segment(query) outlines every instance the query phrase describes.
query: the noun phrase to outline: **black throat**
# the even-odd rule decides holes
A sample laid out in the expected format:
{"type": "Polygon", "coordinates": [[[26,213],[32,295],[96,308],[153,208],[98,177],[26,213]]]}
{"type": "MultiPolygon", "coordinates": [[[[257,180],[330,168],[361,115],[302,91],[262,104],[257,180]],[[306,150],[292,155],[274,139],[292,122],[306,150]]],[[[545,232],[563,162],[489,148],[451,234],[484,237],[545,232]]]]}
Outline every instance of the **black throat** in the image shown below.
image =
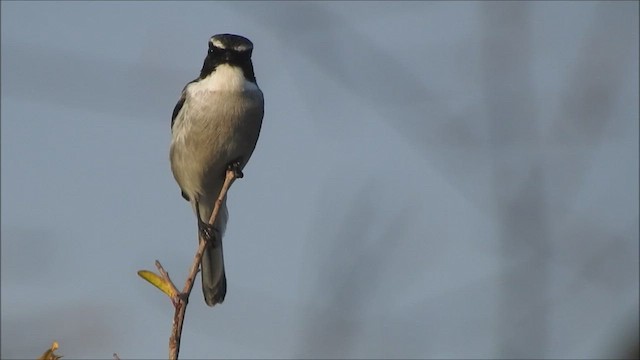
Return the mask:
{"type": "Polygon", "coordinates": [[[240,52],[233,50],[222,50],[224,51],[209,52],[205,60],[200,74],[199,79],[204,79],[213,72],[214,72],[219,65],[228,64],[240,68],[242,71],[246,80],[255,83],[256,80],[251,59],[251,52],[240,52]]]}

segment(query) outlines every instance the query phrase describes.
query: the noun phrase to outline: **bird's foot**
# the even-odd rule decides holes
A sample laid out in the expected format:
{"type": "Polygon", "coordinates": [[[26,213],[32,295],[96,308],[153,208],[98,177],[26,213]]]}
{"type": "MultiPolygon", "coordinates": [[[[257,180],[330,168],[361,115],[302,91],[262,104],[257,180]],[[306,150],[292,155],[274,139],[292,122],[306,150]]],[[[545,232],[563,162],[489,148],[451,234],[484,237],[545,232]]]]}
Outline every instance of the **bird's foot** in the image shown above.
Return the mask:
{"type": "Polygon", "coordinates": [[[227,170],[229,170],[233,171],[236,178],[243,178],[244,175],[241,169],[241,163],[239,160],[231,163],[227,166],[227,170]]]}
{"type": "Polygon", "coordinates": [[[219,246],[219,238],[217,229],[214,228],[214,226],[199,220],[198,223],[199,233],[200,237],[206,241],[210,244],[215,248],[219,246]]]}

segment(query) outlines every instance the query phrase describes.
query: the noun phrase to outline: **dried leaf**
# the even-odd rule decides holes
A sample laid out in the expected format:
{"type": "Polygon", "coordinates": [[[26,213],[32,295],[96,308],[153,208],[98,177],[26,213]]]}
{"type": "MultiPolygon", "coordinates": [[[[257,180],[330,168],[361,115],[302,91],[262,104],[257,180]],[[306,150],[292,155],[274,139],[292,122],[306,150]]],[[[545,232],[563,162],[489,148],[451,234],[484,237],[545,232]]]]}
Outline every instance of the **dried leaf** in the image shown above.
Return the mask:
{"type": "Polygon", "coordinates": [[[54,353],[59,348],[59,344],[55,341],[54,341],[49,349],[42,354],[38,359],[39,360],[57,360],[61,358],[63,357],[54,353]]]}

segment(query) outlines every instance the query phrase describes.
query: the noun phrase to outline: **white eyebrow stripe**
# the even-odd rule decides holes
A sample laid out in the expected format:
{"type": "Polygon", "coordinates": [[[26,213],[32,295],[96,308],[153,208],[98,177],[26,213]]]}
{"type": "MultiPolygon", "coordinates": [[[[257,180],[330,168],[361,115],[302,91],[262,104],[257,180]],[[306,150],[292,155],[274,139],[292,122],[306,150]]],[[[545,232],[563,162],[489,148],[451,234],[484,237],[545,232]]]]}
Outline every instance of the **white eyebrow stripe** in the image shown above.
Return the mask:
{"type": "MultiPolygon", "coordinates": [[[[220,40],[216,39],[211,39],[210,41],[213,46],[220,49],[226,49],[226,47],[220,40]]],[[[242,44],[233,48],[235,49],[233,50],[240,51],[244,51],[251,50],[253,46],[246,44],[242,44]]]]}
{"type": "Polygon", "coordinates": [[[244,51],[249,50],[253,47],[247,45],[241,44],[243,45],[237,46],[235,47],[234,50],[239,51],[244,51]]]}
{"type": "Polygon", "coordinates": [[[222,49],[226,49],[225,45],[223,43],[216,39],[212,39],[210,40],[212,44],[212,45],[218,48],[222,49]]]}

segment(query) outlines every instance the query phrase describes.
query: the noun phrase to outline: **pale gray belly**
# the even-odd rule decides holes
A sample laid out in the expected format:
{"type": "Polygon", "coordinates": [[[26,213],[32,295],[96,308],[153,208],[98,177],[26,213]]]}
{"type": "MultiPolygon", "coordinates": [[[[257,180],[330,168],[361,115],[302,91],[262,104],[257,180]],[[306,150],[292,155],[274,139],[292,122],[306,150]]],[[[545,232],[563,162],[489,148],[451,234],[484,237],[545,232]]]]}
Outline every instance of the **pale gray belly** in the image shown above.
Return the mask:
{"type": "Polygon", "coordinates": [[[240,159],[242,168],[246,165],[256,145],[263,116],[263,102],[261,93],[255,93],[249,96],[238,93],[209,93],[209,95],[195,98],[187,98],[185,105],[174,125],[170,154],[172,172],[182,190],[191,197],[215,197],[221,188],[227,164],[240,159]]]}

